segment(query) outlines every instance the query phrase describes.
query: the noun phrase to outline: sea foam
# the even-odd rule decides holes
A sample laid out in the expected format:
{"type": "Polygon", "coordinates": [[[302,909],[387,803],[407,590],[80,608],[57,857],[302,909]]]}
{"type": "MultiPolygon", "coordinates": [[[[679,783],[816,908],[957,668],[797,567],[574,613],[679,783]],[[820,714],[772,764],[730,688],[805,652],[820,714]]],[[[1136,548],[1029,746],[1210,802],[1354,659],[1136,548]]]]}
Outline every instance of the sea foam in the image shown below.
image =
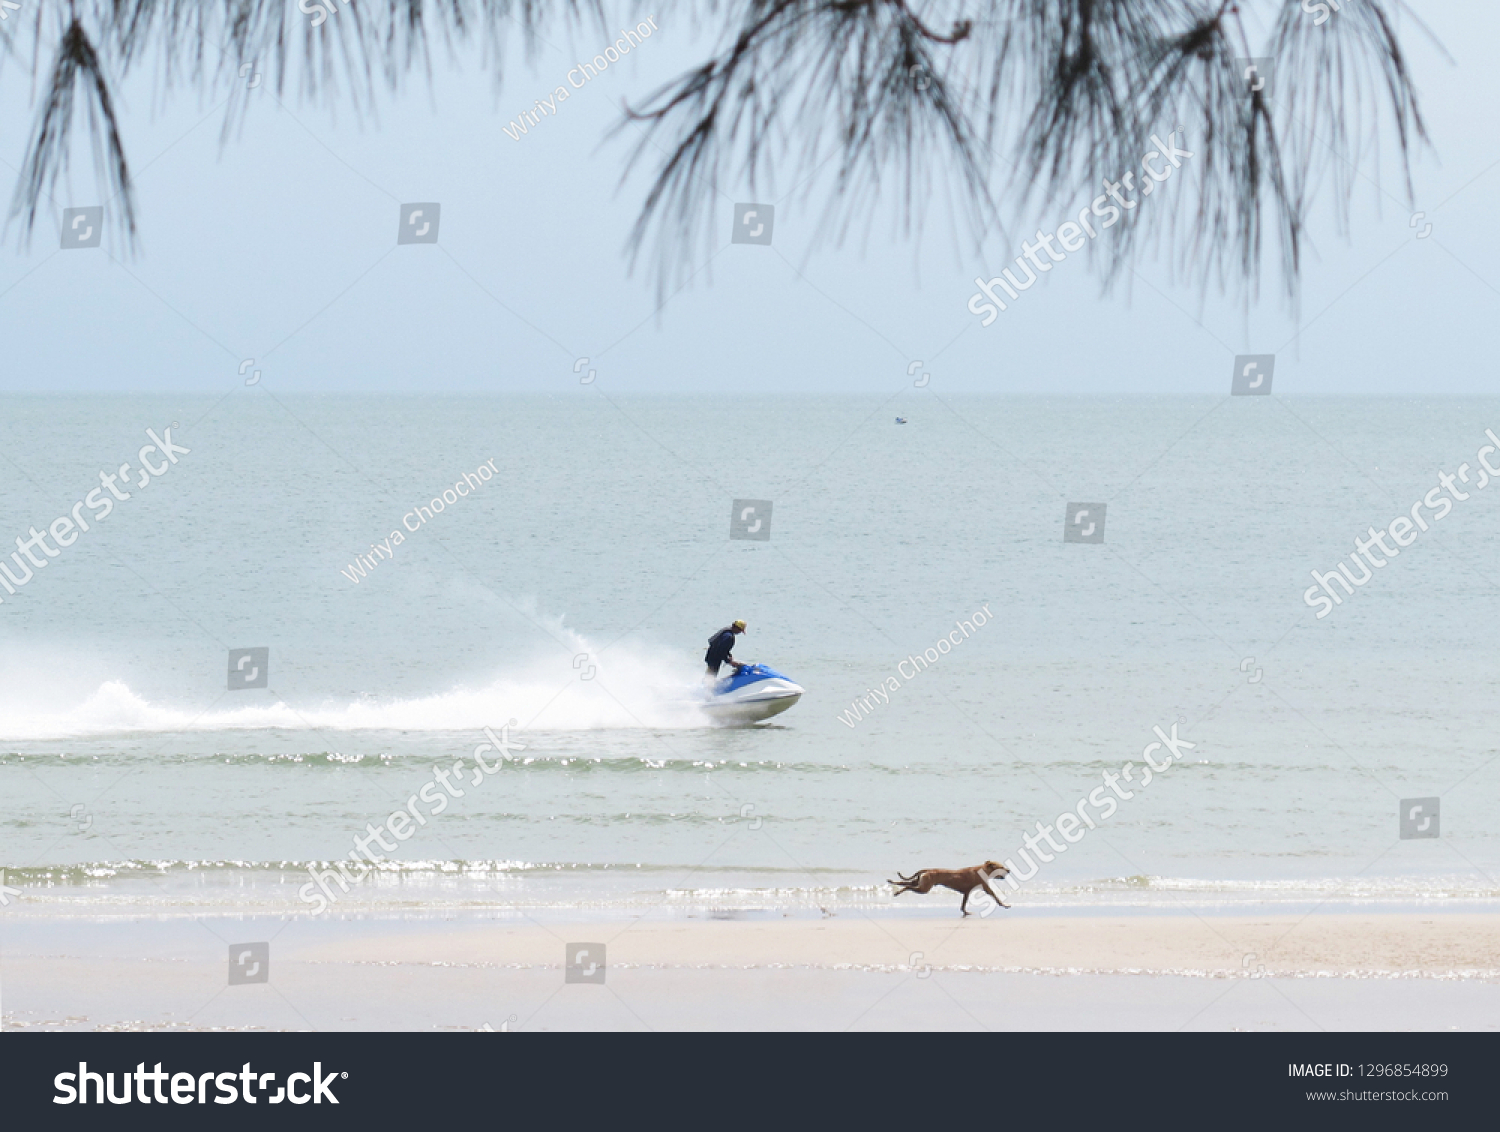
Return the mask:
{"type": "Polygon", "coordinates": [[[602,655],[574,633],[571,648],[508,667],[477,684],[459,683],[444,692],[409,698],[368,695],[336,698],[297,694],[298,675],[280,675],[273,652],[270,691],[236,692],[250,702],[228,707],[223,700],[209,708],[150,700],[118,679],[106,680],[76,704],[39,710],[23,700],[0,705],[0,740],[39,740],[122,733],[208,732],[257,729],[358,731],[363,730],[434,731],[475,730],[512,721],[522,730],[672,729],[706,727],[712,723],[698,705],[702,690],[680,660],[638,649],[614,648],[602,655]]]}

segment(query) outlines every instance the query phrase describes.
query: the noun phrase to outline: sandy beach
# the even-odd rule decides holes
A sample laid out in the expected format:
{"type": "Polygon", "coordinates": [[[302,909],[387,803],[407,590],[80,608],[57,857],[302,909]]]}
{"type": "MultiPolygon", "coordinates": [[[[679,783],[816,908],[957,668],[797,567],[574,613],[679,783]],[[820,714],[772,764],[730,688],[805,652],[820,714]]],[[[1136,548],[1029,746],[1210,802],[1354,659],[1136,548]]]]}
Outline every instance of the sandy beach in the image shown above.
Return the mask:
{"type": "Polygon", "coordinates": [[[945,920],[843,915],[826,919],[751,919],[568,923],[515,921],[246,921],[218,918],[115,922],[30,919],[11,921],[4,946],[7,1029],[545,1030],[550,1029],[1493,1029],[1500,1014],[1500,915],[1467,913],[1313,914],[1309,915],[1020,916],[945,920]],[[226,986],[228,943],[269,941],[268,981],[226,986]],[[604,982],[570,983],[564,977],[568,945],[604,948],[604,982]]]}
{"type": "Polygon", "coordinates": [[[531,924],[462,929],[440,935],[395,933],[359,942],[309,946],[299,957],[311,962],[432,962],[532,967],[558,965],[557,945],[584,930],[589,938],[611,941],[610,963],[615,966],[707,969],[820,968],[896,971],[910,968],[913,953],[930,970],[1043,974],[1174,974],[1238,978],[1247,972],[1282,976],[1379,975],[1500,978],[1500,915],[1396,915],[1227,917],[1170,916],[970,918],[950,921],[843,917],[818,921],[593,924],[568,930],[531,924]]]}

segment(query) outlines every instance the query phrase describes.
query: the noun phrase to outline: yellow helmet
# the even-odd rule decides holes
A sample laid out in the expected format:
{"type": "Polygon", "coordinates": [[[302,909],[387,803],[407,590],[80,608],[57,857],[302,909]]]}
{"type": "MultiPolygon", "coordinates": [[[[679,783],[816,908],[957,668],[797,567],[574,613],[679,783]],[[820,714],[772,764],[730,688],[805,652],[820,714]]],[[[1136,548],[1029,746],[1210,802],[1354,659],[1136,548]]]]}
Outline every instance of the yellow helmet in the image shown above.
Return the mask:
{"type": "Polygon", "coordinates": [[[746,631],[746,623],[742,620],[735,620],[732,624],[732,628],[742,631],[746,631]]]}

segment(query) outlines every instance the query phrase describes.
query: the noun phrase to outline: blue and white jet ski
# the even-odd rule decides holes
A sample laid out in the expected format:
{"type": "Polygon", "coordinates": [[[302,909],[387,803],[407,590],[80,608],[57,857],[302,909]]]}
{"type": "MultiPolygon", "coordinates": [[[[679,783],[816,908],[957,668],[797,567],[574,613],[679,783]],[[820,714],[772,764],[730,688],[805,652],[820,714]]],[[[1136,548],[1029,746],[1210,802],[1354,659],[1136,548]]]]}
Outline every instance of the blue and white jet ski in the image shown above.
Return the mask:
{"type": "Polygon", "coordinates": [[[786,676],[759,663],[744,666],[731,676],[719,679],[713,686],[704,709],[717,722],[733,724],[758,723],[786,711],[798,701],[804,692],[803,688],[786,676]]]}

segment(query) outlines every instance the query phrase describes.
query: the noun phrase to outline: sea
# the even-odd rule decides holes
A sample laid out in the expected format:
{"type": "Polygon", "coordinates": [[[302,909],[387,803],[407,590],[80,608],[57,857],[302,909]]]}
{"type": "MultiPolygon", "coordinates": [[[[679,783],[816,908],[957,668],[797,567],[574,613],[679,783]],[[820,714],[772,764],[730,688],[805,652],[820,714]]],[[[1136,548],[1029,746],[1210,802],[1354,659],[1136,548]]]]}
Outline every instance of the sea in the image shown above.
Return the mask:
{"type": "Polygon", "coordinates": [[[297,396],[260,384],[212,396],[8,396],[0,401],[0,544],[26,543],[43,566],[0,598],[0,866],[16,916],[515,916],[953,915],[956,894],[892,896],[891,876],[1005,860],[1030,877],[1001,893],[1017,912],[1493,907],[1500,898],[1500,734],[1494,722],[1500,667],[1500,490],[1473,484],[1487,429],[1500,429],[1500,400],[958,397],[908,385],[863,397],[624,397],[591,386],[531,397],[297,396]],[[720,727],[700,709],[706,639],[736,618],[748,622],[735,658],[769,665],[806,688],[800,703],[759,727],[720,727]],[[1461,468],[1451,507],[1322,617],[1305,596],[1313,582],[1461,468]],[[310,878],[404,809],[376,865],[318,909],[310,878]],[[461,759],[443,809],[410,800],[461,759]],[[474,771],[487,730],[516,748],[474,771]]]}

